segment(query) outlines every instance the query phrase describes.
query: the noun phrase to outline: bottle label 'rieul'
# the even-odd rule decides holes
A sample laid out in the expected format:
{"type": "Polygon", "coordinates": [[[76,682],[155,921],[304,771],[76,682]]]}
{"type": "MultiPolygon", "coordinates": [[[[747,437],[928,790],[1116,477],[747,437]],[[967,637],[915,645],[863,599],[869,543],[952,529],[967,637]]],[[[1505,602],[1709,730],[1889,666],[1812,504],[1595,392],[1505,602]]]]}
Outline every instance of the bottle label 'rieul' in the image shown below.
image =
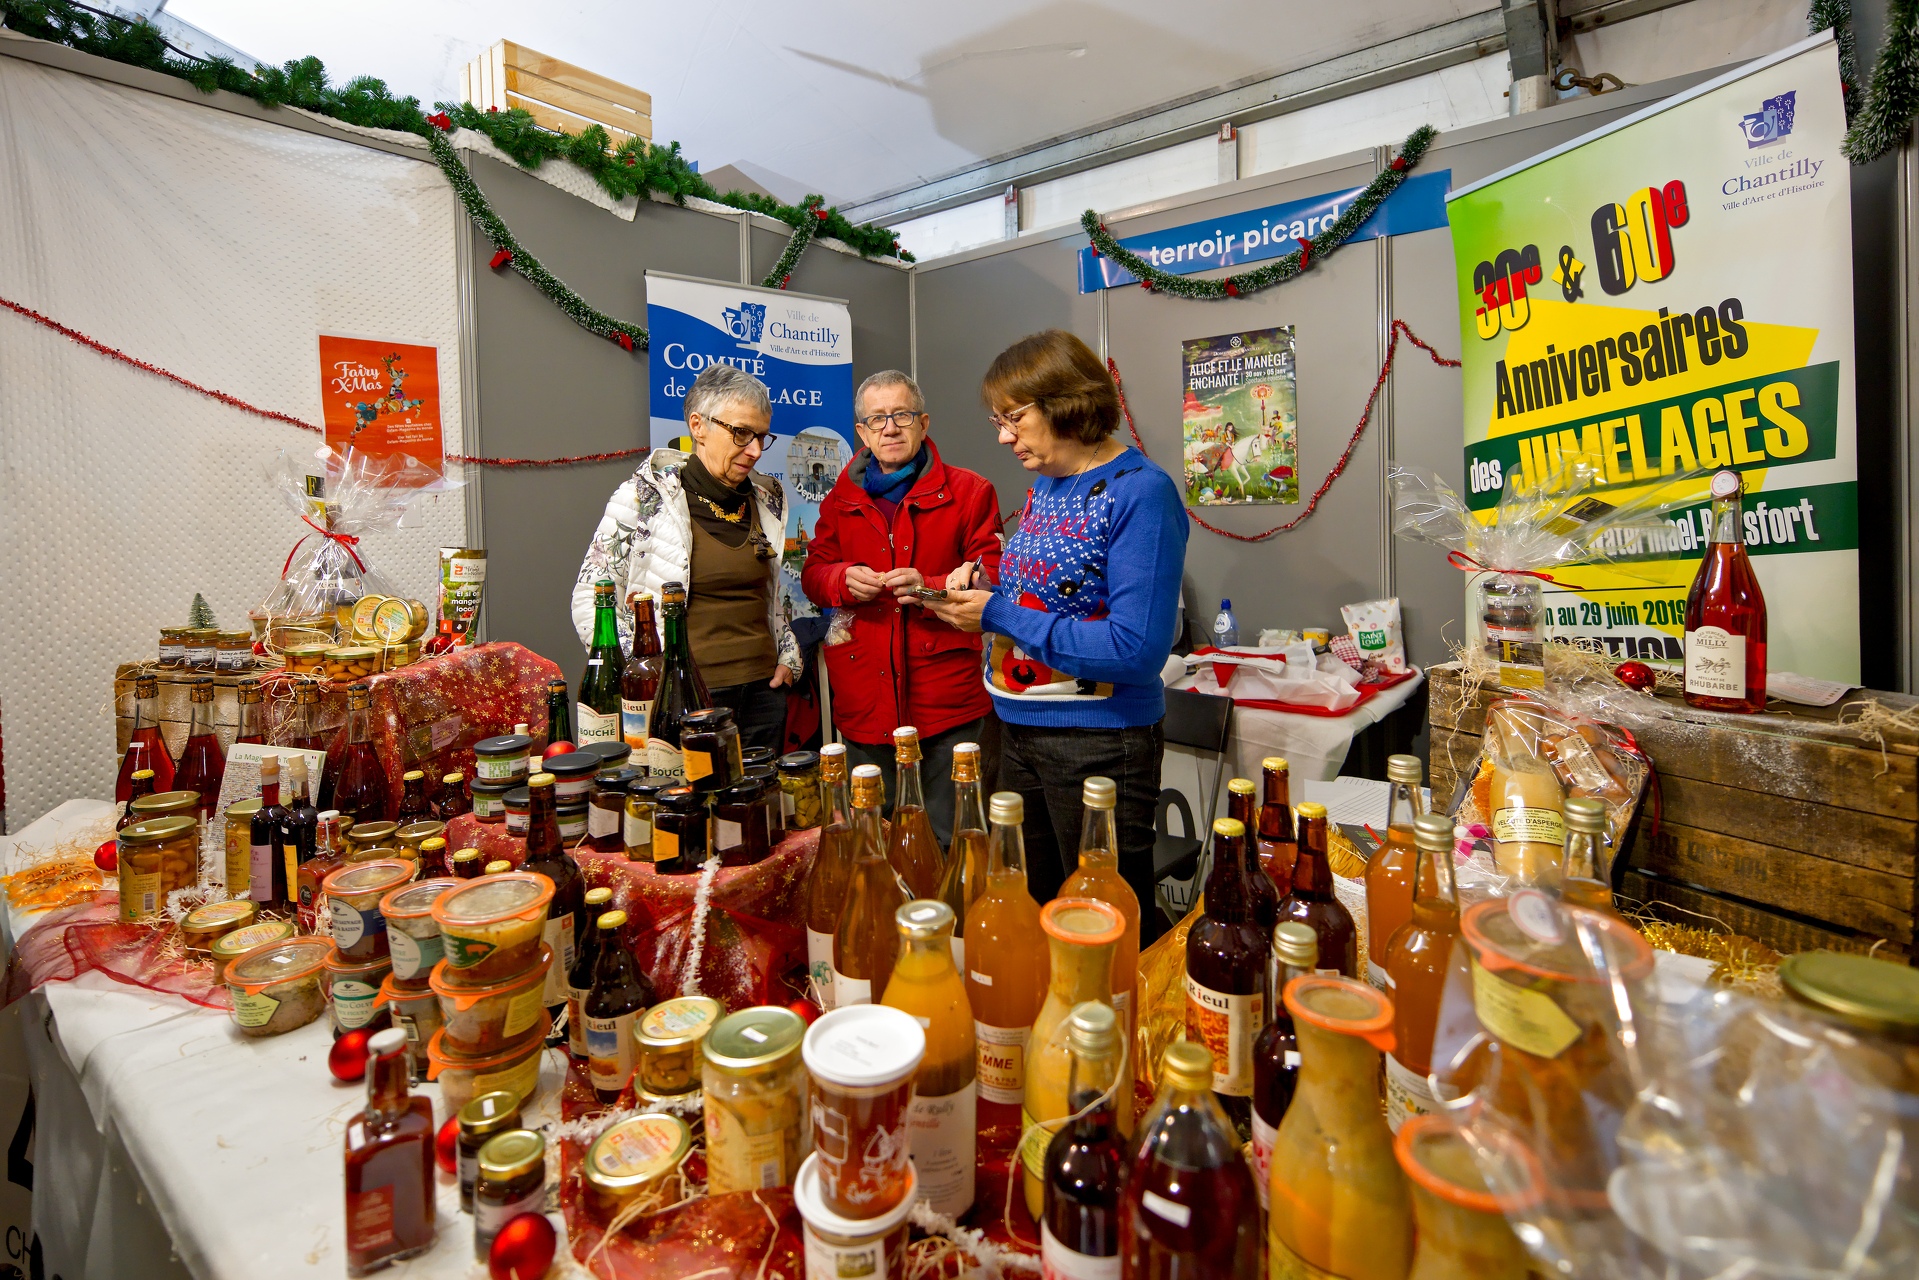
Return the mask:
{"type": "Polygon", "coordinates": [[[1252,1044],[1264,1024],[1262,993],[1239,995],[1214,991],[1187,976],[1186,1026],[1188,1038],[1206,1045],[1213,1053],[1213,1092],[1228,1096],[1250,1097],[1253,1091],[1252,1044]]]}
{"type": "Polygon", "coordinates": [[[1746,681],[1746,636],[1732,634],[1719,627],[1706,626],[1685,632],[1684,684],[1686,693],[1742,700],[1747,696],[1746,681]]]}

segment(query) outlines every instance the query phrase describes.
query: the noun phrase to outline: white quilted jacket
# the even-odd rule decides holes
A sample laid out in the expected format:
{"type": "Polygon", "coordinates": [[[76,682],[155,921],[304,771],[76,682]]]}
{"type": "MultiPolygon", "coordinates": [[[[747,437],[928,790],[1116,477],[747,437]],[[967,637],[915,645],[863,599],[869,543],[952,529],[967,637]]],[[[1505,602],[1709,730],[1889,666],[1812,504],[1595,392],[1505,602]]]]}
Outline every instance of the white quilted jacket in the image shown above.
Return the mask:
{"type": "MultiPolygon", "coordinates": [[[[590,645],[594,610],[594,583],[603,576],[621,585],[620,599],[642,590],[658,598],[666,581],[689,582],[692,533],[688,504],[679,473],[689,456],[679,450],[656,448],[613,494],[592,539],[577,578],[571,604],[573,620],[583,646],[590,645]]],[[[750,477],[755,489],[754,510],[762,532],[776,550],[785,546],[785,497],[779,480],[754,472],[750,477]]],[[[768,627],[776,642],[779,661],[797,678],[801,671],[800,649],[780,610],[780,556],[768,560],[768,627]]],[[[630,651],[632,620],[630,609],[617,610],[622,647],[630,651]]]]}

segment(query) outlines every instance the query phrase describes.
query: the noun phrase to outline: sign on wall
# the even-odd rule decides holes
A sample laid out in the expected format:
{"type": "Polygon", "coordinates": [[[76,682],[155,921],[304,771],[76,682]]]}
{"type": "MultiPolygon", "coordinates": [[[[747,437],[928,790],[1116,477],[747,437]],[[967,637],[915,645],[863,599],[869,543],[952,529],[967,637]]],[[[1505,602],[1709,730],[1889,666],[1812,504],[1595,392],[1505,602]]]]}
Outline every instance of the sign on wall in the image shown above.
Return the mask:
{"type": "Polygon", "coordinates": [[[320,334],[318,342],[326,442],[338,451],[350,447],[365,455],[383,458],[408,454],[438,472],[443,470],[444,456],[436,347],[376,339],[320,334]]]}
{"type": "Polygon", "coordinates": [[[1708,473],[1730,466],[1745,480],[1745,540],[1768,603],[1770,668],[1856,683],[1860,657],[1849,169],[1839,150],[1845,129],[1835,50],[1826,32],[1449,196],[1464,343],[1465,471],[1470,507],[1491,513],[1505,484],[1534,485],[1581,459],[1621,494],[1662,487],[1690,502],[1671,519],[1681,554],[1624,571],[1585,567],[1567,574],[1581,589],[1545,588],[1552,633],[1596,642],[1617,658],[1680,662],[1685,599],[1709,534],[1708,473]]]}
{"type": "Polygon", "coordinates": [[[1188,506],[1298,503],[1297,415],[1294,328],[1284,327],[1187,340],[1182,343],[1184,397],[1182,406],[1183,472],[1188,506]]]}
{"type": "Polygon", "coordinates": [[[759,378],[769,389],[773,407],[770,430],[776,435],[756,469],[783,482],[787,501],[787,534],[783,558],[782,603],[791,618],[816,614],[800,587],[800,573],[821,503],[855,450],[850,312],[846,301],[648,271],[650,442],[655,447],[673,447],[685,433],[685,396],[702,369],[713,363],[731,364],[759,378]]]}

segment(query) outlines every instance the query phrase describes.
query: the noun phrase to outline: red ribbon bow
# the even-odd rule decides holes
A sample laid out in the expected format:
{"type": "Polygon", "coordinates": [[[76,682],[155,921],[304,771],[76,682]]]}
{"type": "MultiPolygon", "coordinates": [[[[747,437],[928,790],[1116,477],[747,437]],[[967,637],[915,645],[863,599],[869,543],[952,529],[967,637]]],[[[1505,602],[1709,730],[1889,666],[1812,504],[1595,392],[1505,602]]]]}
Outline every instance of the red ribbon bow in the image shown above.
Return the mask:
{"type": "MultiPolygon", "coordinates": [[[[366,573],[366,567],[355,549],[360,540],[358,536],[337,532],[314,523],[309,517],[302,515],[301,520],[315,531],[327,538],[340,544],[347,549],[355,564],[362,573],[366,573]]],[[[311,535],[303,535],[290,551],[282,570],[283,580],[290,568],[292,560],[300,548],[311,535]]]]}
{"type": "Polygon", "coordinates": [[[1555,585],[1567,590],[1579,591],[1585,589],[1559,581],[1549,573],[1524,569],[1504,569],[1487,566],[1466,554],[1457,550],[1448,552],[1447,560],[1449,564],[1464,571],[1529,576],[1555,585]]]}

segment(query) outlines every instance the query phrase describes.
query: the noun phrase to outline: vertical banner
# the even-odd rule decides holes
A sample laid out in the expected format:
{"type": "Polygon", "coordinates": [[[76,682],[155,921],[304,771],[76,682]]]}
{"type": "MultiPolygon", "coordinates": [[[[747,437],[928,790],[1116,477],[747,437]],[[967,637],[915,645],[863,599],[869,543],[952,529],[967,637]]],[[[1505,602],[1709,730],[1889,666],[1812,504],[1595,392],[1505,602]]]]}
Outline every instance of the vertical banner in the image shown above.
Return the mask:
{"type": "Polygon", "coordinates": [[[1535,486],[1577,460],[1605,476],[1598,497],[1665,486],[1689,502],[1671,520],[1680,554],[1648,563],[1565,572],[1576,588],[1547,587],[1549,632],[1603,647],[1614,658],[1680,663],[1685,601],[1710,531],[1709,473],[1723,467],[1740,471],[1745,486],[1744,537],[1768,604],[1770,668],[1857,683],[1860,661],[1852,278],[1848,166],[1839,149],[1845,130],[1835,49],[1828,31],[1450,195],[1464,354],[1465,473],[1470,507],[1490,514],[1504,485],[1535,486]]]}
{"type": "Polygon", "coordinates": [[[436,347],[354,337],[321,334],[318,339],[326,443],[339,451],[350,446],[360,453],[379,458],[409,455],[438,472],[445,469],[436,347]]]}
{"type": "Polygon", "coordinates": [[[1182,407],[1183,466],[1187,505],[1298,503],[1297,417],[1294,328],[1287,326],[1182,342],[1184,396],[1182,407]]]}
{"type": "Polygon", "coordinates": [[[800,588],[800,572],[821,502],[854,452],[851,324],[848,302],[750,286],[647,272],[651,445],[670,448],[685,432],[684,397],[702,369],[713,363],[731,364],[759,378],[770,390],[773,408],[770,429],[776,435],[756,469],[783,482],[787,501],[787,530],[782,566],[782,603],[790,618],[817,614],[800,588]]]}

